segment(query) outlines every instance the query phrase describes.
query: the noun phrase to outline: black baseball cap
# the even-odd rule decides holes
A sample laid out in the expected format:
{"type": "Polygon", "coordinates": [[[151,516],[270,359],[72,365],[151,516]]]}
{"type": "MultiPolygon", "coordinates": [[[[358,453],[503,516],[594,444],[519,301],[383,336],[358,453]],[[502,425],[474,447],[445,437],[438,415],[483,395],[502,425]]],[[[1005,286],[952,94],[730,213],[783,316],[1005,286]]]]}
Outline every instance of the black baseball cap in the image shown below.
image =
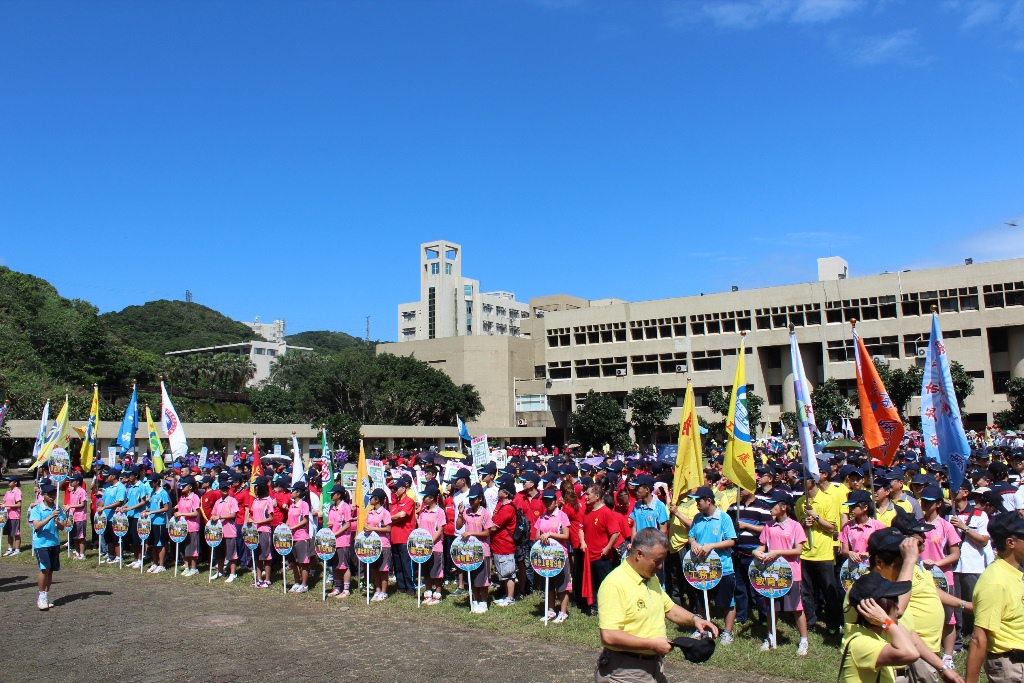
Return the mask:
{"type": "Polygon", "coordinates": [[[468,494],[468,498],[477,498],[483,496],[483,487],[479,484],[473,484],[469,489],[468,494]]]}
{"type": "Polygon", "coordinates": [[[521,478],[523,482],[530,482],[536,485],[540,483],[540,476],[533,472],[527,471],[521,478]]]}
{"type": "Polygon", "coordinates": [[[872,533],[868,540],[868,553],[872,556],[880,552],[898,550],[900,546],[906,537],[898,529],[891,527],[887,527],[876,531],[872,533]]]}
{"type": "Polygon", "coordinates": [[[469,480],[471,475],[470,471],[466,468],[460,468],[455,474],[449,481],[448,483],[455,483],[458,479],[462,479],[469,480]]]}
{"type": "Polygon", "coordinates": [[[541,498],[545,500],[557,499],[557,491],[554,489],[545,489],[541,494],[541,498]]]}
{"type": "Polygon", "coordinates": [[[710,487],[703,486],[696,489],[694,493],[688,495],[689,498],[696,499],[710,498],[710,499],[714,500],[715,496],[710,487]]]}
{"type": "Polygon", "coordinates": [[[905,594],[911,590],[911,581],[897,582],[891,582],[877,572],[869,572],[858,579],[851,588],[849,594],[849,601],[851,606],[855,607],[866,599],[894,598],[905,594]]]}
{"type": "Polygon", "coordinates": [[[655,483],[654,478],[649,475],[637,475],[629,484],[630,486],[637,487],[642,487],[653,488],[655,483]]]}
{"type": "Polygon", "coordinates": [[[870,494],[865,491],[857,490],[850,493],[846,501],[842,504],[847,507],[852,507],[861,504],[870,505],[872,498],[870,494]]]}
{"type": "Polygon", "coordinates": [[[921,500],[934,501],[942,501],[944,497],[942,490],[940,487],[933,485],[926,485],[920,496],[921,500]]]}
{"type": "Polygon", "coordinates": [[[52,494],[56,493],[57,489],[55,485],[49,484],[44,484],[40,486],[40,493],[46,495],[52,494]]]}
{"type": "Polygon", "coordinates": [[[793,498],[791,494],[779,488],[774,488],[768,495],[769,500],[773,502],[788,505],[793,505],[793,498]]]}
{"type": "Polygon", "coordinates": [[[1024,540],[1024,518],[1014,512],[1009,512],[995,515],[989,521],[987,529],[995,545],[1000,546],[1004,543],[1007,538],[1012,537],[1024,540]]]}
{"type": "Polygon", "coordinates": [[[700,638],[678,637],[670,641],[670,644],[682,652],[687,661],[694,663],[702,663],[708,660],[713,655],[716,645],[716,641],[712,638],[700,638]]]}
{"type": "Polygon", "coordinates": [[[907,513],[899,510],[897,514],[893,519],[891,523],[891,527],[896,529],[906,536],[913,535],[922,535],[934,529],[934,525],[926,523],[918,519],[911,513],[907,513]]]}

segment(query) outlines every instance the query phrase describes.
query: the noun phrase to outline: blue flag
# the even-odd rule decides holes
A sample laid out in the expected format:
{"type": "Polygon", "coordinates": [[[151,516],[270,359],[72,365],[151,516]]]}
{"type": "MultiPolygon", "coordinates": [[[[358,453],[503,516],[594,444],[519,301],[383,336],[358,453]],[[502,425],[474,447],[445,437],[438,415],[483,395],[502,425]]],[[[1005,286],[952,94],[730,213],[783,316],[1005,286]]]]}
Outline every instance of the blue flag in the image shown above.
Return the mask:
{"type": "Polygon", "coordinates": [[[945,350],[937,314],[932,312],[932,325],[922,381],[921,404],[922,431],[927,456],[934,459],[948,467],[951,495],[959,490],[964,478],[967,460],[970,450],[963,426],[951,376],[949,360],[945,350]]]}
{"type": "Polygon", "coordinates": [[[457,414],[457,424],[459,436],[460,439],[468,441],[471,441],[472,439],[465,424],[457,414]]]}
{"type": "Polygon", "coordinates": [[[135,446],[136,433],[138,429],[138,413],[136,389],[133,385],[133,392],[120,427],[116,441],[120,449],[121,454],[125,453],[135,446]]]}

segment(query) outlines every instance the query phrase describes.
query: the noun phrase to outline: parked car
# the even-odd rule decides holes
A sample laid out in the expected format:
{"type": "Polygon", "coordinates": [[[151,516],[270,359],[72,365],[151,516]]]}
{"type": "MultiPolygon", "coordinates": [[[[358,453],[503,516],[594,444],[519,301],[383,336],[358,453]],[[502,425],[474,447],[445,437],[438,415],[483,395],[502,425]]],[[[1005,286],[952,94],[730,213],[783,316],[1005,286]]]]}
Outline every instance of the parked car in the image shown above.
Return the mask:
{"type": "Polygon", "coordinates": [[[32,465],[33,460],[31,457],[28,457],[17,460],[17,468],[27,468],[32,465]]]}

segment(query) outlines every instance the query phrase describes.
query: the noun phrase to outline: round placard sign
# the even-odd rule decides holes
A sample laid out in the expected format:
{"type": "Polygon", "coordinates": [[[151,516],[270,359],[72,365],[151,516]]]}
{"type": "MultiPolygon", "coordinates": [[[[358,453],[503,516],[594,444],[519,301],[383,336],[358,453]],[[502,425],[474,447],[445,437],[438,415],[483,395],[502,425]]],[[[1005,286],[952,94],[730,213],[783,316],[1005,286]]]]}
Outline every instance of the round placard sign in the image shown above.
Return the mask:
{"type": "Polygon", "coordinates": [[[53,449],[48,464],[50,477],[54,482],[59,483],[63,482],[67,477],[70,471],[71,465],[71,460],[69,454],[62,448],[58,447],[53,449]]]}
{"type": "Polygon", "coordinates": [[[844,591],[848,593],[853,584],[858,579],[870,571],[869,563],[866,559],[858,563],[853,563],[851,560],[847,559],[840,568],[839,578],[844,591]]]}
{"type": "Polygon", "coordinates": [[[411,532],[407,542],[407,549],[411,559],[417,563],[424,563],[432,557],[434,543],[431,533],[424,529],[416,529],[411,532]]]}
{"type": "Polygon", "coordinates": [[[100,512],[100,513],[95,514],[93,520],[94,528],[97,533],[102,533],[105,529],[107,525],[107,519],[104,513],[100,512]]]}
{"type": "Polygon", "coordinates": [[[275,549],[282,555],[288,555],[292,551],[294,542],[292,530],[286,525],[282,523],[275,528],[273,534],[273,541],[275,549]]]}
{"type": "Polygon", "coordinates": [[[711,590],[721,581],[723,574],[723,565],[720,557],[715,551],[711,551],[706,557],[698,559],[693,557],[689,550],[682,560],[684,576],[688,583],[698,590],[711,590]]]}
{"type": "Polygon", "coordinates": [[[127,515],[121,512],[115,512],[110,520],[114,534],[120,538],[125,536],[128,532],[129,528],[129,524],[127,515]]]}
{"type": "Polygon", "coordinates": [[[476,537],[471,537],[467,540],[457,540],[452,543],[450,552],[453,563],[457,567],[462,571],[473,571],[477,569],[483,564],[484,556],[484,548],[482,543],[476,537]]]}
{"type": "Polygon", "coordinates": [[[375,562],[380,556],[382,552],[382,546],[380,536],[375,532],[356,534],[353,540],[353,544],[354,550],[359,561],[363,563],[368,564],[375,562]]]}
{"type": "Polygon", "coordinates": [[[137,533],[141,540],[145,540],[150,536],[152,529],[152,520],[148,517],[139,517],[137,521],[137,533]]]}
{"type": "Polygon", "coordinates": [[[8,520],[8,511],[6,507],[0,507],[0,525],[6,524],[8,520]]]}
{"type": "Polygon", "coordinates": [[[255,524],[248,523],[241,526],[241,535],[244,543],[248,549],[253,550],[259,547],[259,533],[255,524]]]}
{"type": "Polygon", "coordinates": [[[314,538],[314,544],[316,555],[323,561],[330,560],[335,554],[337,549],[336,544],[336,537],[330,528],[325,527],[318,530],[314,538]]]}
{"type": "Polygon", "coordinates": [[[179,543],[185,540],[188,536],[188,526],[185,518],[177,517],[171,519],[168,524],[168,534],[173,543],[179,543]]]}
{"type": "Polygon", "coordinates": [[[931,569],[931,574],[934,580],[937,589],[944,592],[949,592],[948,582],[942,570],[934,566],[931,569]]]}
{"type": "Polygon", "coordinates": [[[751,584],[757,593],[765,597],[775,599],[784,596],[791,588],[793,584],[793,575],[792,568],[788,561],[781,557],[777,557],[773,562],[767,564],[757,561],[752,562],[748,574],[751,584]]]}
{"type": "Polygon", "coordinates": [[[556,576],[562,572],[567,562],[567,554],[563,546],[555,540],[545,545],[539,540],[532,545],[530,552],[530,561],[535,573],[542,577],[548,578],[556,576]]]}
{"type": "Polygon", "coordinates": [[[219,546],[223,540],[223,526],[219,523],[208,523],[204,530],[204,538],[207,544],[212,548],[219,546]]]}

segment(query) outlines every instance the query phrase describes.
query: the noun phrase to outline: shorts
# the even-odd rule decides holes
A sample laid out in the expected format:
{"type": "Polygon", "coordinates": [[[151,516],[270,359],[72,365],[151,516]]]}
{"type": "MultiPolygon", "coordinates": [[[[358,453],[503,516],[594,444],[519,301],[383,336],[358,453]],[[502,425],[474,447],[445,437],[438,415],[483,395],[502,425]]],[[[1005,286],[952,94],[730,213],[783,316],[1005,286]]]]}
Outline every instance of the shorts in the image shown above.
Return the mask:
{"type": "Polygon", "coordinates": [[[789,591],[783,597],[775,599],[775,607],[777,611],[788,612],[796,612],[803,611],[802,598],[802,581],[794,581],[789,591]]]}
{"type": "Polygon", "coordinates": [[[259,543],[256,549],[256,559],[260,561],[269,561],[273,559],[273,553],[272,532],[266,531],[268,532],[259,532],[259,543]]]}
{"type": "Polygon", "coordinates": [[[443,551],[434,551],[425,564],[429,578],[434,579],[444,579],[444,566],[443,551]]]}
{"type": "Polygon", "coordinates": [[[335,554],[328,563],[331,566],[340,570],[344,571],[349,569],[350,565],[351,545],[346,546],[337,546],[335,554]]]}
{"type": "Polygon", "coordinates": [[[238,559],[238,555],[236,550],[237,538],[233,537],[231,538],[224,538],[219,546],[215,550],[218,561],[225,561],[230,562],[238,559]]]}
{"type": "Polygon", "coordinates": [[[293,541],[293,549],[288,557],[290,563],[307,564],[310,562],[310,547],[311,541],[307,539],[293,541]]]}
{"type": "Polygon", "coordinates": [[[496,554],[493,557],[493,565],[496,572],[498,581],[504,581],[515,580],[518,567],[516,561],[515,554],[504,555],[496,554]]]}
{"type": "Polygon", "coordinates": [[[46,571],[50,570],[55,571],[60,571],[60,553],[61,548],[58,546],[47,546],[49,547],[34,548],[34,552],[37,560],[40,571],[46,571]]]}
{"type": "Polygon", "coordinates": [[[728,610],[734,606],[735,574],[731,573],[723,576],[717,586],[708,591],[709,601],[719,608],[728,610]]]}
{"type": "Polygon", "coordinates": [[[128,532],[125,541],[132,546],[141,546],[142,542],[141,538],[138,534],[137,527],[138,521],[138,517],[128,517],[128,532]]]}
{"type": "Polygon", "coordinates": [[[151,532],[147,540],[149,545],[152,547],[164,547],[170,545],[170,541],[166,524],[153,524],[151,528],[151,532]]]}
{"type": "Polygon", "coordinates": [[[529,541],[524,544],[517,545],[515,551],[514,558],[517,563],[521,562],[528,567],[530,566],[530,553],[533,541],[529,541]]]}
{"type": "Polygon", "coordinates": [[[391,571],[392,559],[392,551],[390,546],[386,547],[382,547],[380,556],[377,560],[370,564],[371,569],[381,572],[387,572],[391,571]]]}
{"type": "Polygon", "coordinates": [[[9,518],[4,525],[4,534],[9,537],[18,538],[21,536],[20,529],[20,518],[12,519],[9,518]]]}
{"type": "Polygon", "coordinates": [[[85,539],[87,522],[84,520],[74,522],[70,534],[70,538],[74,540],[85,539]]]}
{"type": "Polygon", "coordinates": [[[183,555],[187,558],[194,558],[199,556],[199,531],[189,531],[183,543],[184,543],[183,555]]]}
{"type": "Polygon", "coordinates": [[[489,556],[484,558],[481,566],[472,573],[472,585],[475,587],[488,587],[490,584],[490,579],[492,562],[492,558],[489,556]]]}

